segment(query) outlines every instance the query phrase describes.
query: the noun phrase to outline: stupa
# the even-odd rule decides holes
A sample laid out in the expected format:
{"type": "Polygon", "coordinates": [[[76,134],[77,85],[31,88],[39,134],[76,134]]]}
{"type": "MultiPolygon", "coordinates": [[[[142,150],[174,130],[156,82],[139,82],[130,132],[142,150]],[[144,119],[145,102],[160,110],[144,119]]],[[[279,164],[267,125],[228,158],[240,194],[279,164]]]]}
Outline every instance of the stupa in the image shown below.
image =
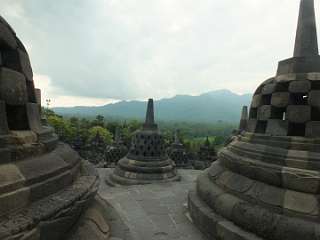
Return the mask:
{"type": "MultiPolygon", "coordinates": [[[[77,153],[68,146],[58,141],[57,137],[52,128],[41,124],[40,107],[40,101],[34,87],[33,74],[27,51],[16,35],[14,31],[4,19],[0,16],[0,126],[0,239],[9,240],[9,239],[34,240],[40,239],[53,240],[64,238],[75,225],[79,217],[86,209],[94,198],[98,188],[99,180],[97,173],[91,165],[81,159],[77,153]]],[[[88,227],[88,232],[92,229],[88,227]]]]}
{"type": "Polygon", "coordinates": [[[123,143],[120,132],[120,129],[117,127],[115,131],[115,136],[114,143],[106,147],[105,157],[106,163],[105,162],[106,167],[115,167],[119,160],[126,156],[127,152],[128,154],[128,149],[126,145],[123,143]]]}
{"type": "Polygon", "coordinates": [[[174,138],[174,142],[171,145],[168,150],[169,157],[174,161],[177,168],[184,168],[189,169],[187,168],[192,168],[191,162],[184,146],[180,141],[178,131],[176,131],[175,134],[174,138]]]}
{"type": "Polygon", "coordinates": [[[118,162],[117,166],[114,171],[110,176],[107,176],[107,182],[125,185],[146,184],[157,182],[162,182],[175,181],[180,179],[177,173],[174,162],[169,158],[166,152],[164,139],[159,130],[157,125],[154,120],[154,109],[153,100],[149,98],[145,122],[142,129],[142,130],[136,132],[133,137],[131,147],[128,154],[118,162]]]}
{"type": "Polygon", "coordinates": [[[213,162],[216,161],[217,157],[216,152],[214,147],[210,142],[209,137],[207,137],[204,143],[204,144],[201,145],[197,155],[197,159],[195,160],[193,164],[195,169],[202,170],[207,168],[210,167],[213,162]]]}
{"type": "Polygon", "coordinates": [[[239,130],[240,134],[241,132],[246,130],[247,129],[248,117],[248,108],[247,106],[243,106],[241,114],[241,117],[239,126],[239,130]]]}
{"type": "Polygon", "coordinates": [[[189,192],[189,210],[195,224],[212,239],[238,239],[253,240],[257,239],[274,240],[315,240],[320,238],[320,211],[319,206],[320,164],[320,58],[318,51],[315,17],[314,0],[301,0],[300,11],[294,53],[294,57],[280,62],[276,76],[262,83],[255,92],[251,104],[247,129],[225,148],[221,152],[217,161],[197,179],[196,190],[189,192]]]}

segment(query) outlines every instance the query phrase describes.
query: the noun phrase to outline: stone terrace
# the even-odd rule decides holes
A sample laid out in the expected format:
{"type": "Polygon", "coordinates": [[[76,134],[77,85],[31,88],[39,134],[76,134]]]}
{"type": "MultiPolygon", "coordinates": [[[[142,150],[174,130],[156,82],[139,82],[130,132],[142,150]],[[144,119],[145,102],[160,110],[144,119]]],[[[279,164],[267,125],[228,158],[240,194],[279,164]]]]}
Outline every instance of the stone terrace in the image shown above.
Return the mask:
{"type": "MultiPolygon", "coordinates": [[[[126,225],[130,233],[125,238],[121,237],[119,233],[112,233],[114,239],[147,240],[207,240],[192,223],[188,217],[186,208],[188,191],[192,189],[195,183],[196,178],[201,171],[193,170],[178,170],[183,180],[180,182],[174,182],[144,185],[111,187],[106,184],[104,180],[105,176],[113,170],[110,169],[99,169],[99,173],[102,179],[99,191],[99,195],[113,207],[121,219],[120,221],[126,225]]],[[[112,221],[111,226],[112,229],[112,221]]]]}

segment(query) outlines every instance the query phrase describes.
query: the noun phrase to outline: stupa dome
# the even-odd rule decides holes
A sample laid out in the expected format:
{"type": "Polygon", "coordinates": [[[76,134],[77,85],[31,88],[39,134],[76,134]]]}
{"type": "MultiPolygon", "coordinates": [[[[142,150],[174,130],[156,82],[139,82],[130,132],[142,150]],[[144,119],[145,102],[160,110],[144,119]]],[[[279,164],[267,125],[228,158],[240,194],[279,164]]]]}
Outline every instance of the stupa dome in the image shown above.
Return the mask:
{"type": "Polygon", "coordinates": [[[239,135],[233,137],[229,143],[219,153],[218,160],[200,175],[195,189],[189,193],[189,210],[194,223],[207,235],[215,239],[243,239],[288,240],[314,240],[319,238],[319,221],[320,211],[319,207],[320,145],[320,91],[320,59],[318,52],[315,18],[314,0],[301,0],[300,10],[294,57],[280,62],[276,76],[262,83],[254,94],[247,123],[246,110],[242,114],[239,135]]]}
{"type": "Polygon", "coordinates": [[[29,57],[26,49],[18,38],[13,30],[5,20],[0,17],[0,239],[46,239],[50,240],[61,239],[68,234],[82,213],[93,199],[97,191],[99,179],[94,169],[89,163],[82,161],[78,154],[65,144],[61,143],[51,127],[41,125],[41,114],[40,91],[35,89],[32,70],[29,57]]]}
{"type": "Polygon", "coordinates": [[[254,94],[250,109],[248,127],[247,131],[255,133],[278,136],[292,136],[315,137],[320,137],[320,57],[318,51],[317,35],[315,18],[314,5],[313,1],[307,0],[301,5],[294,52],[294,57],[280,62],[278,68],[277,75],[263,82],[257,89],[254,94]]]}

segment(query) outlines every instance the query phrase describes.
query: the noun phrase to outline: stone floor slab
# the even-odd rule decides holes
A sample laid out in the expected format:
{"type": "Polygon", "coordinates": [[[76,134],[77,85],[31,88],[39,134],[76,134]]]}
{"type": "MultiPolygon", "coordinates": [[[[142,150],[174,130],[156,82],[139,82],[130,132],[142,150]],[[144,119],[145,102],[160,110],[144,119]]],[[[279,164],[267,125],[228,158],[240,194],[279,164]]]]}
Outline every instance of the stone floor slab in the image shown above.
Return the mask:
{"type": "Polygon", "coordinates": [[[207,240],[200,232],[190,221],[186,216],[187,212],[186,205],[188,191],[194,187],[195,181],[198,175],[202,171],[192,170],[178,170],[182,178],[182,181],[157,184],[132,186],[123,186],[111,187],[106,184],[104,180],[107,174],[111,173],[113,169],[100,169],[98,170],[102,180],[99,192],[100,197],[107,201],[118,213],[122,220],[128,227],[131,233],[133,240],[207,240]]]}

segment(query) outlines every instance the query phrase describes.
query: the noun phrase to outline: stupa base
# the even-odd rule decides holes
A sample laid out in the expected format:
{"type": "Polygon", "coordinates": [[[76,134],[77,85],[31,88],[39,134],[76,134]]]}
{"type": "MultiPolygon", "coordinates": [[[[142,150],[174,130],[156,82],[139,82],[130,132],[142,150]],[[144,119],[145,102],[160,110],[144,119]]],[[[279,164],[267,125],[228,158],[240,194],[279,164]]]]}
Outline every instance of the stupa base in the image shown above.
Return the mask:
{"type": "Polygon", "coordinates": [[[68,240],[92,240],[90,239],[99,240],[106,240],[110,238],[111,232],[110,226],[107,223],[108,216],[109,212],[106,212],[107,206],[105,202],[98,196],[96,196],[90,205],[88,209],[81,217],[75,226],[73,231],[67,239],[68,240]]]}
{"type": "Polygon", "coordinates": [[[135,185],[141,185],[157,183],[165,183],[169,182],[180,181],[181,179],[181,177],[177,175],[175,175],[171,177],[163,177],[163,179],[150,179],[150,177],[146,176],[144,178],[140,175],[141,178],[127,178],[120,176],[117,175],[113,173],[109,175],[108,175],[105,180],[107,184],[111,186],[122,185],[128,185],[126,186],[135,185]]]}
{"type": "Polygon", "coordinates": [[[158,161],[142,161],[132,160],[125,157],[118,162],[118,164],[113,173],[106,177],[106,183],[111,186],[116,185],[139,185],[157,183],[162,183],[181,180],[179,175],[178,177],[177,171],[173,162],[169,159],[158,161]]]}
{"type": "Polygon", "coordinates": [[[280,188],[250,179],[231,172],[225,169],[216,161],[211,167],[200,174],[197,180],[196,190],[189,193],[189,206],[191,217],[200,230],[210,237],[223,240],[234,239],[242,239],[295,240],[305,239],[312,240],[319,238],[318,222],[315,217],[317,213],[317,205],[313,203],[314,196],[313,195],[280,188]],[[308,201],[308,205],[304,203],[308,201]]]}
{"type": "Polygon", "coordinates": [[[264,239],[244,230],[236,225],[232,222],[215,213],[207,204],[198,197],[196,190],[194,190],[189,192],[188,197],[188,206],[189,212],[194,223],[204,235],[206,235],[209,239],[226,240],[232,239],[233,240],[264,240],[264,239]]]}
{"type": "Polygon", "coordinates": [[[58,192],[34,202],[30,205],[18,211],[0,218],[0,239],[7,240],[15,239],[28,240],[46,239],[47,240],[56,240],[61,239],[67,235],[74,226],[81,215],[88,207],[94,198],[98,190],[99,180],[98,174],[91,164],[85,161],[81,161],[79,177],[69,186],[58,192]]]}

